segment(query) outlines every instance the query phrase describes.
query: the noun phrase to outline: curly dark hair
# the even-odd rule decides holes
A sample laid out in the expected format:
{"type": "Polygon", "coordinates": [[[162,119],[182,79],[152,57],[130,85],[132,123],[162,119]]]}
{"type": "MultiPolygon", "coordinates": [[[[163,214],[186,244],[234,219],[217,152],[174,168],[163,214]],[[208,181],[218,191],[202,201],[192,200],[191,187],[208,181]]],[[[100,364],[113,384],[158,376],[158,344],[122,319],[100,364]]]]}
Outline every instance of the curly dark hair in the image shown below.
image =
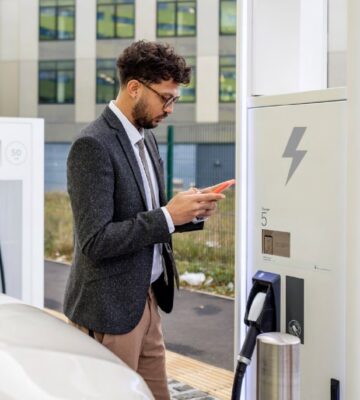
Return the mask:
{"type": "Polygon", "coordinates": [[[148,83],[158,83],[164,80],[166,81],[171,79],[178,84],[187,84],[190,82],[191,68],[187,66],[184,58],[176,53],[173,47],[166,43],[154,42],[140,40],[127,47],[117,60],[117,65],[119,77],[122,86],[132,79],[137,79],[142,80],[148,83]]]}

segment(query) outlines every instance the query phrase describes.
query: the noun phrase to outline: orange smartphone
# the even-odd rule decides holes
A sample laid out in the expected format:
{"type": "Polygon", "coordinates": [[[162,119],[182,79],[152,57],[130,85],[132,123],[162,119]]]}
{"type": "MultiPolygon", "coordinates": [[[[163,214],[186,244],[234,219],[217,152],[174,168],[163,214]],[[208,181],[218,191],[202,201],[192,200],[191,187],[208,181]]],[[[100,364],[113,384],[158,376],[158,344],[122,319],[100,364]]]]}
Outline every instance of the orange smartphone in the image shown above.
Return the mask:
{"type": "Polygon", "coordinates": [[[230,179],[232,180],[225,181],[217,185],[213,191],[213,193],[220,193],[235,184],[235,179],[230,179]]]}

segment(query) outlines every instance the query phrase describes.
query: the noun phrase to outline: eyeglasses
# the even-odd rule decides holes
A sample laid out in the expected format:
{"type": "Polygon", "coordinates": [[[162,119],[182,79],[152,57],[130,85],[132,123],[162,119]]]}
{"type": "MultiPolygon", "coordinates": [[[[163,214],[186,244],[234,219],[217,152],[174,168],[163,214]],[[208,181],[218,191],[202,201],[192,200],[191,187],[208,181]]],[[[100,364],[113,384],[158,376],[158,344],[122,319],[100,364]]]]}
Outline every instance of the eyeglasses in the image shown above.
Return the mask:
{"type": "Polygon", "coordinates": [[[179,102],[180,96],[173,96],[169,97],[165,96],[154,89],[150,86],[144,82],[138,79],[138,81],[142,84],[147,88],[156,94],[162,100],[163,104],[163,110],[164,110],[170,106],[171,104],[179,102]]]}

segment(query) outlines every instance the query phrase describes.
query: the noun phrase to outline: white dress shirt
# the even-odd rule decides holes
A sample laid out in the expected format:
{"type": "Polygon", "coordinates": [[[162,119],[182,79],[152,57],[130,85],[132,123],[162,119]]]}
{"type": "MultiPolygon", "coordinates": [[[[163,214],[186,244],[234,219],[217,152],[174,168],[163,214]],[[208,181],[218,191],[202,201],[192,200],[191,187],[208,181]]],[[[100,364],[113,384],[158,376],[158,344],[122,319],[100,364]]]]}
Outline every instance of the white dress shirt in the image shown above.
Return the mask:
{"type": "MultiPolygon", "coordinates": [[[[144,130],[142,129],[139,131],[126,117],[115,104],[116,103],[112,100],[109,105],[110,108],[119,119],[123,126],[128,136],[134,151],[137,162],[141,173],[146,199],[148,210],[153,210],[152,206],[151,193],[148,180],[146,176],[144,168],[140,158],[137,142],[142,139],[144,139],[144,130]]],[[[161,252],[162,250],[162,244],[155,244],[154,247],[153,260],[151,278],[151,283],[158,279],[163,271],[162,258],[161,252]]],[[[153,186],[153,190],[155,197],[155,203],[158,208],[159,206],[159,187],[152,162],[145,145],[145,155],[149,168],[150,175],[153,186]]],[[[169,233],[173,233],[175,229],[171,216],[165,207],[161,207],[166,219],[168,225],[169,233]]]]}

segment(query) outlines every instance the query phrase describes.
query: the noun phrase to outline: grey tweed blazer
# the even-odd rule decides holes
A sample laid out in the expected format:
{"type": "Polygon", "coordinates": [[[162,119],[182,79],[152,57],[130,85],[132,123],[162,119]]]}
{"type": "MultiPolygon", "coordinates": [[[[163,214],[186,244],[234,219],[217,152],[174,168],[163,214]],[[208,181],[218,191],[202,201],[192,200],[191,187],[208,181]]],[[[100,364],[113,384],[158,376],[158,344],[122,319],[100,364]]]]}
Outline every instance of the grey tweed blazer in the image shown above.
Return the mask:
{"type": "MultiPolygon", "coordinates": [[[[120,121],[107,106],[101,116],[85,128],[74,142],[69,153],[67,168],[68,188],[74,220],[74,256],[64,298],[64,313],[71,321],[100,333],[120,334],[129,332],[137,325],[144,311],[147,294],[150,284],[154,244],[159,243],[169,243],[168,250],[163,252],[168,278],[166,283],[163,275],[152,285],[159,305],[166,312],[170,312],[173,306],[174,286],[174,264],[171,248],[171,238],[165,217],[161,209],[147,211],[146,200],[140,170],[130,141],[120,121]]],[[[155,137],[151,131],[145,131],[145,144],[152,160],[158,181],[160,204],[166,205],[164,190],[163,163],[159,154],[155,137]]],[[[178,230],[183,231],[202,229],[203,224],[190,224],[182,225],[178,230]]]]}

